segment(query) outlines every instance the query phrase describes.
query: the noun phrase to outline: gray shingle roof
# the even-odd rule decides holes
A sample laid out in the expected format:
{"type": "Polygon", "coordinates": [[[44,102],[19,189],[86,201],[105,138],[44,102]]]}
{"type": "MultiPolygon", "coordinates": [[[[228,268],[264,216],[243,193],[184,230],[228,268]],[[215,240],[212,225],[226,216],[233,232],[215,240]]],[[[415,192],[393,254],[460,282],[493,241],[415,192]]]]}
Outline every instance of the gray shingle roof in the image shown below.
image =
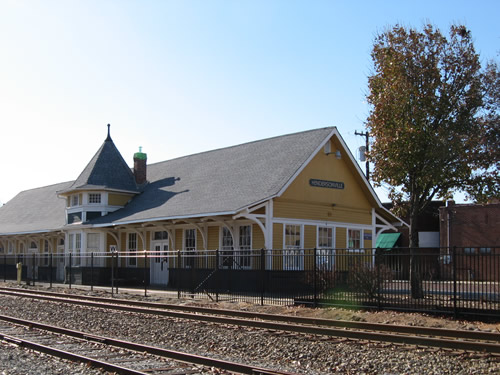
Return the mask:
{"type": "Polygon", "coordinates": [[[66,182],[58,184],[24,191],[18,194],[6,204],[0,208],[0,234],[7,234],[50,231],[58,229],[65,225],[65,213],[66,201],[58,197],[57,192],[66,189],[71,186],[72,182],[66,182]]]}
{"type": "Polygon", "coordinates": [[[206,214],[233,213],[243,208],[262,201],[276,195],[294,175],[334,129],[330,127],[281,136],[183,157],[151,165],[148,165],[147,176],[149,183],[141,194],[133,199],[125,208],[92,221],[91,224],[119,223],[151,220],[155,219],[191,216],[201,216],[206,214]]]}
{"type": "Polygon", "coordinates": [[[109,134],[105,141],[80,175],[66,191],[95,189],[102,190],[106,189],[133,192],[138,192],[139,190],[135,182],[134,176],[127,164],[116,147],[109,134]]]}
{"type": "MultiPolygon", "coordinates": [[[[199,216],[221,213],[234,213],[245,207],[265,200],[278,194],[281,190],[335,129],[330,127],[281,136],[187,156],[147,166],[147,177],[149,182],[141,193],[122,209],[91,221],[91,224],[101,225],[179,217],[199,216]]],[[[65,200],[59,198],[57,193],[80,189],[101,188],[133,191],[137,191],[133,175],[116,148],[113,142],[106,140],[76,181],[63,183],[21,192],[0,209],[0,234],[33,232],[61,229],[65,224],[65,200]]]]}

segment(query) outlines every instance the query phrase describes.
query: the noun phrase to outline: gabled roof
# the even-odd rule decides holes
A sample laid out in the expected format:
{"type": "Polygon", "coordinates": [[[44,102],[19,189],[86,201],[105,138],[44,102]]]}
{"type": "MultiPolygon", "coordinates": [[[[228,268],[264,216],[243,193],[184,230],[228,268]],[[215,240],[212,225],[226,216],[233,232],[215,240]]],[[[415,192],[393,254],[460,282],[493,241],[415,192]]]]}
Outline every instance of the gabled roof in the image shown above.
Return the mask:
{"type": "Polygon", "coordinates": [[[0,208],[0,234],[5,235],[12,234],[49,232],[62,228],[65,224],[65,214],[66,200],[58,198],[57,191],[67,189],[73,182],[66,182],[58,184],[24,191],[20,193],[0,208]]]}
{"type": "MultiPolygon", "coordinates": [[[[391,221],[395,217],[383,208],[371,186],[364,177],[361,171],[335,127],[327,127],[257,141],[187,156],[149,165],[147,169],[148,184],[122,209],[90,221],[87,225],[104,226],[182,218],[198,217],[238,213],[244,209],[281,195],[296,177],[332,136],[336,136],[344,147],[366,193],[370,196],[376,210],[391,221]]],[[[65,224],[65,199],[58,199],[57,194],[80,190],[101,189],[138,192],[133,175],[109,136],[76,181],[22,192],[0,209],[0,234],[28,233],[61,229],[65,224]]]]}
{"type": "Polygon", "coordinates": [[[108,133],[108,136],[97,152],[80,175],[69,188],[58,193],[67,193],[71,191],[82,190],[113,190],[138,193],[139,191],[135,181],[134,175],[121,155],[108,133]]]}
{"type": "Polygon", "coordinates": [[[244,208],[276,196],[311,156],[327,141],[334,131],[335,127],[329,127],[280,136],[179,158],[147,166],[147,178],[150,184],[123,209],[91,221],[91,224],[115,224],[185,217],[195,217],[222,214],[233,214],[244,208]]]}

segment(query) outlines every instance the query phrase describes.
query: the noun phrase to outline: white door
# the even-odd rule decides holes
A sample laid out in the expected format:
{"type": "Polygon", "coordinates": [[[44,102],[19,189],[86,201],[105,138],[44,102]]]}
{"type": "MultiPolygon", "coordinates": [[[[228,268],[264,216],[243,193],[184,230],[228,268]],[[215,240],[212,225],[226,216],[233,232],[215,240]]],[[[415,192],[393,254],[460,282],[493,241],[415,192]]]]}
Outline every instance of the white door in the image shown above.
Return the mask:
{"type": "Polygon", "coordinates": [[[168,268],[169,264],[168,257],[168,253],[169,247],[168,242],[155,242],[153,245],[153,252],[151,256],[150,263],[150,281],[151,285],[161,285],[166,286],[168,283],[168,268]]]}
{"type": "Polygon", "coordinates": [[[57,251],[57,256],[53,258],[53,266],[56,266],[57,271],[56,272],[56,280],[59,281],[64,281],[65,277],[64,273],[65,267],[65,261],[64,246],[58,246],[57,251]]]}

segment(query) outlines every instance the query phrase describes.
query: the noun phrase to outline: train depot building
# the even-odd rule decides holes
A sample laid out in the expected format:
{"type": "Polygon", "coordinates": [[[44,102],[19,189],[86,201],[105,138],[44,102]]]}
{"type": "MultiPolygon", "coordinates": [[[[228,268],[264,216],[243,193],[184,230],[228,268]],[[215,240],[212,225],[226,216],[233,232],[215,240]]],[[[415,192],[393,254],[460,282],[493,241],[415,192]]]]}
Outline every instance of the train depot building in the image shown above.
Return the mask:
{"type": "MultiPolygon", "coordinates": [[[[125,282],[146,282],[152,285],[175,286],[186,272],[196,272],[206,278],[216,269],[231,269],[249,277],[255,271],[263,269],[288,274],[314,267],[305,254],[334,248],[336,252],[362,252],[370,262],[378,234],[388,230],[394,230],[403,223],[384,208],[335,127],[323,128],[285,135],[187,156],[147,165],[147,154],[140,151],[134,155],[134,168],[129,167],[113,142],[108,127],[107,138],[85,168],[74,181],[22,191],[0,209],[0,267],[14,275],[16,263],[22,263],[28,277],[45,280],[67,281],[68,266],[72,269],[74,282],[88,283],[89,276],[97,283],[109,283],[112,254],[117,254],[116,261],[125,282]]],[[[321,264],[330,270],[346,267],[326,257],[321,264]]]]}

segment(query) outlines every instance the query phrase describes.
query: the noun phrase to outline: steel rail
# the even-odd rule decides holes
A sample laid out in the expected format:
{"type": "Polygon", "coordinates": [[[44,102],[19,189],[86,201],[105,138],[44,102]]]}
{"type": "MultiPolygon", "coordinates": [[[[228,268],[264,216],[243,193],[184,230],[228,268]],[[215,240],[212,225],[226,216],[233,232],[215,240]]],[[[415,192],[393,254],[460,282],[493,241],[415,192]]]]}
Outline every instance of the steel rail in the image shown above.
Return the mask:
{"type": "Polygon", "coordinates": [[[148,375],[148,373],[126,368],[118,365],[73,353],[48,346],[30,341],[25,339],[10,335],[7,335],[0,332],[0,339],[5,341],[11,343],[56,357],[66,359],[72,361],[84,363],[88,364],[94,367],[98,367],[104,370],[126,375],[148,375]]]}
{"type": "MultiPolygon", "coordinates": [[[[111,304],[102,302],[88,301],[83,298],[75,299],[71,296],[57,297],[40,295],[22,292],[22,296],[44,300],[73,304],[138,313],[173,317],[181,319],[188,319],[214,323],[225,324],[291,332],[338,337],[353,339],[395,343],[400,344],[435,347],[460,350],[485,352],[500,355],[500,342],[498,334],[489,332],[474,332],[468,339],[478,340],[479,337],[490,342],[470,341],[462,341],[464,337],[455,335],[456,340],[431,337],[429,335],[445,336],[450,337],[454,331],[437,328],[427,328],[404,326],[393,326],[392,334],[388,333],[369,331],[368,325],[363,326],[362,330],[357,330],[360,322],[353,322],[353,329],[347,325],[342,327],[350,329],[340,329],[321,326],[292,324],[286,323],[263,321],[251,319],[242,319],[201,314],[192,314],[155,308],[144,308],[131,306],[133,301],[124,300],[128,305],[115,305],[115,300],[111,300],[111,304]],[[411,336],[401,334],[405,328],[412,329],[411,336]]],[[[382,328],[386,325],[369,323],[370,326],[382,328]]],[[[252,314],[253,318],[260,318],[259,314],[252,314]]],[[[16,295],[14,291],[4,294],[16,295]]],[[[457,331],[466,334],[470,331],[457,331]]],[[[290,317],[279,316],[286,319],[290,317]]]]}
{"type": "MultiPolygon", "coordinates": [[[[119,306],[127,306],[126,311],[155,314],[195,320],[210,321],[204,314],[218,315],[248,319],[268,321],[283,323],[300,324],[321,327],[331,327],[355,329],[369,331],[406,333],[416,335],[454,338],[468,340],[479,340],[500,343],[500,333],[490,332],[457,330],[429,327],[384,324],[378,323],[357,322],[316,318],[259,313],[235,310],[219,309],[195,306],[187,306],[139,301],[106,298],[100,297],[77,295],[72,295],[50,292],[25,290],[21,289],[0,287],[0,294],[6,294],[16,296],[20,294],[33,298],[53,300],[42,296],[49,296],[60,298],[59,302],[78,303],[70,300],[82,301],[82,304],[91,301],[100,303],[99,307],[110,308],[107,304],[116,305],[116,309],[124,309],[119,306]],[[177,314],[173,312],[162,312],[169,310],[195,313],[196,315],[177,314]],[[146,308],[151,311],[133,310],[133,306],[146,308]]],[[[226,321],[216,321],[216,323],[226,323],[226,321]]],[[[271,328],[267,326],[263,328],[271,328]]]]}
{"type": "MultiPolygon", "coordinates": [[[[202,356],[136,343],[87,333],[83,332],[21,319],[4,315],[0,315],[0,320],[20,325],[60,334],[89,341],[94,341],[103,344],[139,352],[146,353],[187,363],[213,367],[242,374],[259,375],[299,375],[294,373],[262,368],[254,366],[202,356]]],[[[54,353],[59,352],[63,355],[68,355],[68,357],[62,357],[83,362],[91,361],[97,363],[101,363],[105,366],[108,362],[103,362],[57,349],[30,342],[30,344],[43,346],[40,351],[46,350],[49,355],[48,350],[54,350],[54,353]],[[81,361],[78,357],[82,357],[81,361]]],[[[21,345],[24,345],[25,340],[6,335],[0,334],[0,338],[16,343],[22,341],[21,345]]],[[[136,372],[122,372],[126,374],[147,374],[144,372],[136,371],[136,372]]],[[[129,370],[123,367],[123,371],[129,370]]],[[[120,371],[111,369],[109,371],[120,371]]],[[[112,363],[108,365],[114,366],[112,363]]]]}

